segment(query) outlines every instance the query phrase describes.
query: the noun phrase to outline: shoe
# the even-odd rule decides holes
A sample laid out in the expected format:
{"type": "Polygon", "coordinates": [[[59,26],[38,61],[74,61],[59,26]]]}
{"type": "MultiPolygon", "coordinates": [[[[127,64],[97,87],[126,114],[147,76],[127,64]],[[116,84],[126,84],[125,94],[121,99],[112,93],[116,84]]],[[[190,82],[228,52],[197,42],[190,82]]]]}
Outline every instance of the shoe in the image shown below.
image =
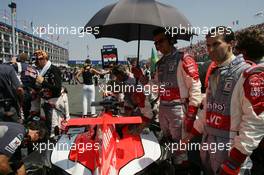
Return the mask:
{"type": "Polygon", "coordinates": [[[97,114],[90,114],[89,117],[96,118],[97,116],[97,114]]]}

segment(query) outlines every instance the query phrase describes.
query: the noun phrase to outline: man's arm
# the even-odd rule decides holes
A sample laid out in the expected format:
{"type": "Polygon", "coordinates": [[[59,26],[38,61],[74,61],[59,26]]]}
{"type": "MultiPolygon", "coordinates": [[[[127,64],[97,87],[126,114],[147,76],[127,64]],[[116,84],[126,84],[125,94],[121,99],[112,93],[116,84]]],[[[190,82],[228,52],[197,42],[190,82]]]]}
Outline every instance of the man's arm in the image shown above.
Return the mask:
{"type": "Polygon", "coordinates": [[[12,170],[9,164],[9,158],[7,156],[0,154],[0,174],[8,174],[12,172],[12,170]]]}
{"type": "Polygon", "coordinates": [[[95,70],[97,69],[91,68],[91,73],[95,74],[96,75],[103,75],[111,73],[110,72],[110,70],[106,71],[101,71],[103,72],[99,71],[95,70]]]}
{"type": "Polygon", "coordinates": [[[10,78],[11,88],[12,86],[13,91],[15,91],[18,97],[18,101],[21,114],[22,120],[23,118],[22,111],[22,107],[24,100],[24,91],[23,86],[19,80],[14,69],[13,68],[9,71],[8,75],[10,78]]]}
{"type": "Polygon", "coordinates": [[[194,59],[189,55],[187,55],[182,61],[182,67],[183,71],[182,72],[184,79],[185,83],[189,90],[189,106],[199,107],[201,103],[202,99],[201,92],[201,83],[200,81],[198,67],[194,59]]]}
{"type": "Polygon", "coordinates": [[[17,94],[19,98],[20,105],[21,107],[24,100],[24,89],[22,87],[18,87],[16,90],[17,94]]]}
{"type": "Polygon", "coordinates": [[[24,163],[17,171],[17,175],[26,175],[26,169],[24,163]]]}
{"type": "MultiPolygon", "coordinates": [[[[260,77],[256,77],[252,76],[248,78],[243,82],[242,76],[236,90],[239,91],[239,95],[242,112],[242,114],[240,126],[239,135],[235,137],[234,147],[236,147],[242,154],[250,155],[255,148],[257,147],[264,135],[264,84],[254,83],[253,81],[259,82],[258,81],[260,77]]],[[[264,79],[264,75],[262,75],[262,80],[264,79]]]]}
{"type": "Polygon", "coordinates": [[[186,55],[182,60],[182,73],[183,79],[188,89],[189,98],[189,103],[187,109],[186,116],[184,120],[184,122],[185,128],[187,132],[190,132],[193,126],[193,123],[196,118],[197,112],[202,100],[201,89],[201,83],[199,77],[198,67],[195,61],[190,55],[186,55]]]}
{"type": "Polygon", "coordinates": [[[10,77],[11,83],[12,88],[16,91],[17,95],[18,95],[20,104],[23,103],[24,93],[24,89],[23,91],[22,85],[16,75],[16,73],[14,69],[11,69],[8,75],[10,77]]]}

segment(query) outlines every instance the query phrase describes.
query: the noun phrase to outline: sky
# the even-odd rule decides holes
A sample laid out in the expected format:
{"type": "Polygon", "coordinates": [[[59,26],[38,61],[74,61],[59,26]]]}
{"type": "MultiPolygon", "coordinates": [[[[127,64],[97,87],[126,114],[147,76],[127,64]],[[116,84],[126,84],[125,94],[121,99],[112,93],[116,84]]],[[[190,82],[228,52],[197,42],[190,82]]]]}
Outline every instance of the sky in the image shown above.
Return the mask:
{"type": "MultiPolygon", "coordinates": [[[[17,5],[17,27],[30,33],[33,33],[30,26],[32,21],[36,33],[38,27],[48,26],[55,27],[66,27],[70,30],[68,34],[48,35],[44,35],[41,37],[61,46],[69,49],[69,56],[70,60],[82,60],[87,58],[87,54],[92,60],[97,60],[101,59],[101,53],[100,49],[105,45],[114,45],[118,50],[118,56],[120,60],[124,60],[128,56],[135,56],[137,53],[137,42],[133,41],[128,43],[115,39],[103,38],[97,39],[92,35],[87,35],[83,36],[72,29],[77,30],[84,26],[99,10],[108,5],[117,2],[117,0],[34,0],[13,0],[17,5]]],[[[264,0],[223,0],[219,1],[213,0],[158,0],[159,2],[176,7],[180,12],[184,14],[194,27],[207,28],[220,25],[231,26],[235,31],[255,24],[264,23],[264,16],[254,17],[257,12],[264,11],[264,0]],[[233,25],[233,21],[238,21],[238,24],[233,25]]],[[[140,51],[141,59],[148,59],[151,55],[151,49],[154,48],[153,42],[149,41],[142,41],[141,44],[140,51]]],[[[10,23],[10,17],[7,21],[2,17],[9,16],[10,10],[8,5],[12,0],[0,0],[0,21],[10,23]]],[[[190,42],[183,41],[178,43],[178,47],[189,46],[190,42]]],[[[199,40],[204,39],[204,35],[200,35],[194,38],[193,43],[195,43],[199,40]]]]}

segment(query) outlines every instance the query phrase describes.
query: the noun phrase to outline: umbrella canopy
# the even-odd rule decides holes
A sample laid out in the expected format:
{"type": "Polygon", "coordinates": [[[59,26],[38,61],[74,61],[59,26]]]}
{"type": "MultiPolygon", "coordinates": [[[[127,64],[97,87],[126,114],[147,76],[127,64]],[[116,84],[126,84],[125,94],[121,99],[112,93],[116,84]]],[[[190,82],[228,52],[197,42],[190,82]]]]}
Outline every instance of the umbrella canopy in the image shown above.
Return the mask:
{"type": "MultiPolygon", "coordinates": [[[[181,27],[186,29],[191,27],[191,25],[187,18],[182,14],[174,7],[167,5],[161,3],[154,0],[121,0],[116,3],[109,5],[105,7],[95,14],[89,22],[85,26],[85,28],[90,27],[100,27],[99,34],[94,34],[96,38],[106,37],[119,39],[127,42],[135,40],[153,40],[152,31],[158,27],[181,27]]],[[[176,35],[177,39],[190,40],[191,34],[184,33],[186,34],[176,35]]]]}
{"type": "MultiPolygon", "coordinates": [[[[173,35],[171,36],[177,39],[190,40],[192,34],[190,29],[191,25],[187,18],[183,15],[174,7],[167,5],[161,3],[154,0],[120,0],[116,3],[112,4],[105,7],[95,14],[89,22],[85,25],[85,29],[92,27],[99,27],[99,33],[93,33],[96,38],[106,37],[119,39],[127,42],[135,40],[138,40],[138,44],[137,59],[139,60],[140,44],[140,40],[153,40],[153,31],[158,27],[169,27],[177,29],[177,35],[173,35]],[[188,30],[180,33],[180,28],[188,30]]],[[[139,67],[139,61],[137,63],[139,67]]],[[[171,31],[170,29],[170,34],[172,34],[171,31]]]]}

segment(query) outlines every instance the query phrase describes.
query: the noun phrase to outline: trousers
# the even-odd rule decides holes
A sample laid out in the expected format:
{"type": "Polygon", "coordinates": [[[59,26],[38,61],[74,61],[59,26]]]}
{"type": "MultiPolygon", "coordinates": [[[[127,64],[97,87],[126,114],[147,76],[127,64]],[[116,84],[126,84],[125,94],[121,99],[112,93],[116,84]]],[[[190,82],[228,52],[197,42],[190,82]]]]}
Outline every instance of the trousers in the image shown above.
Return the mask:
{"type": "Polygon", "coordinates": [[[87,115],[89,111],[91,114],[95,114],[96,112],[95,107],[93,106],[91,106],[91,102],[94,102],[95,100],[95,89],[94,85],[84,85],[83,88],[83,115],[87,115]]]}

